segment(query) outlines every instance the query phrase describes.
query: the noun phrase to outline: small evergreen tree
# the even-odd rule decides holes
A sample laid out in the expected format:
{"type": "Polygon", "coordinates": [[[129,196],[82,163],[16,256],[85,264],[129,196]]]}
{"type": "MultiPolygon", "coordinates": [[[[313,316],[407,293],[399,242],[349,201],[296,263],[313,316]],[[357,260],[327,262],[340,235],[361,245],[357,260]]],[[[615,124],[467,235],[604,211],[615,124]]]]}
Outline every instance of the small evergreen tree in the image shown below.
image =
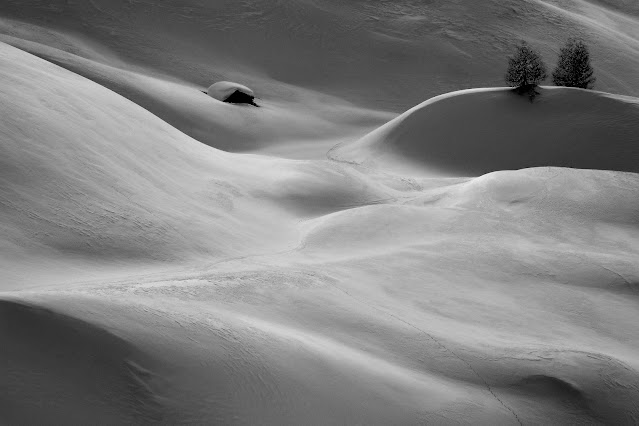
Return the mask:
{"type": "Polygon", "coordinates": [[[596,80],[593,69],[590,63],[590,57],[588,48],[584,42],[577,39],[571,38],[560,51],[558,63],[552,75],[553,83],[557,86],[574,87],[586,89],[592,89],[596,80]]]}
{"type": "Polygon", "coordinates": [[[534,92],[534,88],[540,83],[547,78],[547,74],[546,67],[540,55],[534,50],[523,40],[517,47],[515,55],[509,58],[508,69],[505,78],[506,82],[509,86],[517,88],[520,92],[529,91],[534,92]]]}

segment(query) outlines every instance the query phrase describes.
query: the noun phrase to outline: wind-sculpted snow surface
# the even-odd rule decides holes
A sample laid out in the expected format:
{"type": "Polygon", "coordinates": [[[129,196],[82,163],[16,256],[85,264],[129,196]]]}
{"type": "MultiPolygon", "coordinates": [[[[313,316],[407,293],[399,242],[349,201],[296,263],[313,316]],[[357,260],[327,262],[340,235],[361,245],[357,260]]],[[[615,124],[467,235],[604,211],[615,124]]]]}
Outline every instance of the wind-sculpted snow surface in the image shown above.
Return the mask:
{"type": "MultiPolygon", "coordinates": [[[[94,83],[47,62],[3,44],[0,50],[2,88],[0,92],[1,134],[3,228],[5,235],[2,248],[2,274],[7,280],[2,286],[11,285],[12,270],[20,271],[32,263],[51,263],[52,272],[56,270],[58,256],[80,261],[78,268],[87,269],[86,261],[109,259],[122,264],[143,259],[159,265],[194,257],[225,258],[295,244],[299,237],[291,222],[295,215],[290,214],[288,208],[330,211],[352,202],[361,203],[391,197],[395,190],[367,180],[358,173],[335,166],[262,157],[239,157],[207,147],[188,137],[133,103],[94,83]]],[[[38,271],[36,267],[32,272],[37,279],[38,271]]]]}
{"type": "Polygon", "coordinates": [[[6,1],[0,5],[1,37],[22,49],[0,44],[0,424],[295,424],[638,424],[639,420],[639,157],[639,99],[597,92],[543,87],[534,102],[503,89],[480,89],[437,96],[397,117],[376,108],[414,104],[451,83],[435,78],[444,74],[457,83],[469,63],[482,79],[523,19],[534,19],[528,34],[559,42],[554,32],[592,30],[599,56],[610,46],[626,46],[600,68],[602,84],[624,89],[634,84],[636,14],[622,2],[550,1],[243,1],[6,1]],[[260,95],[260,108],[231,107],[202,94],[212,81],[243,81],[260,95]]]}
{"type": "Polygon", "coordinates": [[[554,65],[558,50],[569,36],[582,37],[590,45],[599,90],[637,96],[639,92],[639,20],[631,3],[575,0],[550,1],[526,0],[447,1],[309,0],[253,0],[247,1],[211,0],[166,0],[160,3],[146,0],[94,0],[90,1],[42,0],[5,0],[0,3],[0,40],[53,62],[121,94],[200,142],[230,152],[257,152],[292,158],[319,159],[337,142],[355,140],[425,99],[462,88],[502,85],[506,57],[520,38],[533,41],[550,67],[554,65]],[[231,111],[202,94],[213,81],[238,81],[257,92],[261,111],[231,111]]]}
{"type": "Polygon", "coordinates": [[[93,419],[100,424],[135,424],[156,422],[162,418],[163,412],[161,402],[154,392],[154,385],[163,385],[147,367],[154,366],[153,357],[142,353],[129,342],[93,324],[44,308],[12,300],[1,300],[0,305],[0,339],[3,349],[0,358],[0,373],[2,377],[0,407],[3,424],[85,424],[93,419]]]}
{"type": "MultiPolygon", "coordinates": [[[[92,82],[11,47],[1,45],[2,147],[2,304],[2,421],[11,423],[322,424],[472,423],[477,424],[600,423],[631,424],[639,417],[639,347],[637,297],[639,278],[639,178],[634,173],[556,168],[499,171],[475,178],[395,176],[384,169],[327,161],[299,161],[226,153],[200,144],[133,103],[92,82]]],[[[619,134],[591,158],[598,134],[592,127],[579,141],[589,148],[576,158],[595,163],[617,155],[628,144],[620,137],[634,126],[633,100],[567,90],[544,91],[538,104],[521,103],[522,115],[535,107],[536,120],[557,103],[573,105],[575,96],[601,112],[599,126],[614,118],[619,134]]],[[[464,97],[493,131],[501,122],[485,103],[518,103],[508,92],[496,91],[457,95],[448,99],[458,105],[437,119],[463,117],[464,97]]],[[[474,144],[490,144],[490,138],[467,141],[466,167],[473,171],[487,166],[474,144]]],[[[437,99],[377,131],[401,128],[409,118],[441,103],[437,99]]],[[[588,111],[571,108],[572,118],[587,123],[588,111]]],[[[508,144],[530,143],[515,132],[508,144]]],[[[509,122],[526,121],[511,109],[509,122]]],[[[354,145],[363,153],[374,152],[360,141],[354,145]]],[[[421,167],[423,158],[413,153],[410,158],[421,167]]],[[[427,126],[422,132],[444,137],[427,126]]]]}
{"type": "MultiPolygon", "coordinates": [[[[550,66],[554,63],[558,49],[569,36],[584,37],[591,48],[598,80],[597,90],[639,96],[639,19],[635,2],[618,0],[486,0],[482,1],[454,0],[245,0],[165,0],[160,3],[148,0],[103,0],[81,1],[53,0],[4,0],[0,6],[0,33],[37,42],[87,58],[129,69],[147,68],[150,74],[161,74],[205,88],[219,80],[239,81],[260,93],[260,97],[278,99],[304,96],[304,88],[341,97],[366,107],[400,112],[430,97],[462,88],[494,86],[501,84],[506,55],[519,39],[533,40],[550,66]]],[[[12,44],[21,42],[2,38],[12,44]]]]}
{"type": "Polygon", "coordinates": [[[411,173],[432,174],[442,173],[459,176],[475,176],[493,171],[541,166],[554,166],[639,172],[639,99],[577,89],[555,88],[543,88],[533,102],[509,89],[487,89],[462,91],[436,97],[417,106],[356,142],[344,144],[333,149],[328,155],[333,159],[389,169],[394,171],[409,170],[406,165],[412,165],[411,173]]]}

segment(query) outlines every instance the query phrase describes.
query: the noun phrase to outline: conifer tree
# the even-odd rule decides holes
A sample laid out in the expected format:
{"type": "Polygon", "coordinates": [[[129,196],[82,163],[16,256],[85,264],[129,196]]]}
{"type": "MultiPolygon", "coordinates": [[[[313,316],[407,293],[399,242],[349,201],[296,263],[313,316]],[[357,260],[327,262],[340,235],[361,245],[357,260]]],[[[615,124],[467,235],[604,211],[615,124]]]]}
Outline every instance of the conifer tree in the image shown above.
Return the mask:
{"type": "Polygon", "coordinates": [[[509,58],[509,63],[507,72],[505,78],[507,84],[512,87],[531,90],[540,83],[547,78],[547,74],[546,67],[540,55],[534,50],[523,40],[517,47],[515,55],[509,58]]]}
{"type": "Polygon", "coordinates": [[[584,42],[577,39],[571,38],[560,51],[558,63],[552,75],[553,83],[558,86],[573,87],[588,89],[592,89],[596,80],[594,76],[594,71],[590,63],[590,57],[588,48],[584,42]]]}

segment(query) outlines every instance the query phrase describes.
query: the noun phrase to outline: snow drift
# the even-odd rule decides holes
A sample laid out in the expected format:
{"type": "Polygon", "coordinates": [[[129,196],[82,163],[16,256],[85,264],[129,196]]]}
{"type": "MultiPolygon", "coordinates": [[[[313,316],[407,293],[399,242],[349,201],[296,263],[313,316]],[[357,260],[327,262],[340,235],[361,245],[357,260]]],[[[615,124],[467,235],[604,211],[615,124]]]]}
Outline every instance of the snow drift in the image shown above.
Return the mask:
{"type": "Polygon", "coordinates": [[[552,166],[639,172],[639,99],[578,89],[558,88],[541,88],[541,93],[532,104],[526,96],[520,96],[508,89],[486,89],[461,91],[436,97],[417,106],[357,141],[336,147],[329,154],[332,159],[362,164],[399,172],[409,170],[405,167],[412,164],[411,171],[422,175],[437,174],[475,176],[494,171],[543,166],[552,166]]]}
{"type": "Polygon", "coordinates": [[[49,424],[53,423],[80,424],[98,420],[103,424],[137,424],[161,419],[160,403],[153,391],[153,373],[147,369],[154,364],[152,357],[139,351],[129,342],[100,327],[48,309],[16,300],[0,300],[0,340],[3,348],[0,358],[0,374],[3,378],[0,384],[0,419],[6,424],[49,424]]]}

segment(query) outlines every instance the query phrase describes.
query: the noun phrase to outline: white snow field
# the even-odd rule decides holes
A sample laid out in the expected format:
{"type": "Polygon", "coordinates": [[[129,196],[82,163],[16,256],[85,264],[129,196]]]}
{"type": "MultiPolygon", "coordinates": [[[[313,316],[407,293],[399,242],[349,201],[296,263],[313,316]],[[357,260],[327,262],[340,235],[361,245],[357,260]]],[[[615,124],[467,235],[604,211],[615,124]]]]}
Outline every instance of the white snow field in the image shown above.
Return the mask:
{"type": "Polygon", "coordinates": [[[639,97],[639,8],[626,1],[534,0],[498,1],[178,0],[3,0],[0,11],[0,425],[235,424],[239,425],[410,424],[536,425],[541,424],[638,424],[639,414],[639,97]],[[543,87],[533,103],[503,88],[452,90],[499,85],[507,55],[518,36],[534,41],[549,60],[568,34],[583,35],[592,46],[598,91],[543,87]],[[260,95],[260,109],[229,105],[203,94],[214,81],[240,81],[260,95]]]}
{"type": "Polygon", "coordinates": [[[639,99],[571,88],[548,87],[537,89],[540,95],[534,103],[524,96],[518,96],[509,89],[472,89],[446,94],[427,100],[355,142],[340,144],[328,152],[331,158],[413,175],[446,174],[453,176],[475,176],[497,170],[518,169],[542,165],[590,169],[603,169],[639,173],[639,99]]]}

